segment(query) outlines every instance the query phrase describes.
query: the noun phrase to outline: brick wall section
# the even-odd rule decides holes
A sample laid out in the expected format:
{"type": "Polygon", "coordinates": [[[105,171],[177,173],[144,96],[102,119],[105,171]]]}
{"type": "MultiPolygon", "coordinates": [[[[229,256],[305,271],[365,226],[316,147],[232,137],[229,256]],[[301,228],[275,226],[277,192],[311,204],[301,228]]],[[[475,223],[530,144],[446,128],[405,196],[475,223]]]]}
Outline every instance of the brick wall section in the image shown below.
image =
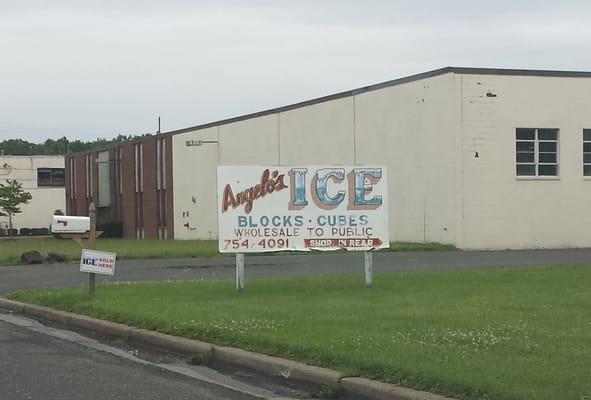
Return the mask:
{"type": "Polygon", "coordinates": [[[126,144],[122,146],[122,184],[121,209],[121,220],[123,224],[123,238],[136,238],[135,223],[135,191],[134,168],[134,149],[133,144],[126,144]]]}
{"type": "Polygon", "coordinates": [[[75,211],[76,215],[83,216],[88,216],[88,207],[86,199],[86,177],[85,156],[84,154],[80,154],[75,156],[75,166],[76,172],[75,176],[76,180],[75,187],[75,211]]]}
{"type": "MultiPolygon", "coordinates": [[[[136,238],[136,227],[135,216],[136,212],[135,195],[135,174],[134,143],[121,145],[122,152],[121,167],[122,193],[120,194],[116,178],[117,174],[115,160],[117,156],[118,148],[110,149],[111,205],[110,218],[121,220],[123,225],[123,238],[136,238]]],[[[158,209],[156,143],[156,137],[143,140],[143,204],[144,238],[158,238],[158,209]]],[[[70,194],[69,182],[74,176],[69,167],[69,160],[66,160],[66,195],[67,215],[88,215],[88,206],[86,192],[86,154],[73,155],[75,172],[75,197],[71,202],[69,198],[70,194]]],[[[164,158],[166,178],[165,203],[167,230],[167,238],[174,239],[173,179],[172,158],[172,137],[168,136],[165,140],[165,151],[164,158]]],[[[92,163],[91,168],[93,176],[92,199],[98,199],[98,163],[95,163],[99,152],[91,152],[92,163]]]]}
{"type": "Polygon", "coordinates": [[[70,160],[75,158],[71,156],[66,158],[65,168],[66,180],[66,209],[65,211],[66,215],[75,215],[75,200],[71,197],[75,193],[71,193],[70,188],[72,184],[73,176],[73,171],[70,167],[70,160]]]}
{"type": "Polygon", "coordinates": [[[95,207],[97,207],[98,195],[98,165],[97,161],[98,157],[98,153],[94,151],[91,155],[91,161],[92,179],[91,200],[95,202],[95,207]]]}
{"type": "Polygon", "coordinates": [[[158,238],[158,223],[157,219],[158,215],[157,188],[156,163],[156,139],[148,139],[143,142],[143,176],[144,180],[143,185],[143,196],[144,238],[149,239],[158,238]]]}
{"type": "Polygon", "coordinates": [[[71,157],[65,157],[65,188],[66,210],[63,210],[66,215],[73,215],[72,212],[74,205],[71,201],[70,194],[70,188],[72,177],[72,172],[70,169],[70,161],[71,157]]]}
{"type": "Polygon", "coordinates": [[[173,197],[173,183],[172,149],[173,145],[172,140],[172,136],[167,136],[165,139],[165,160],[166,188],[166,211],[167,233],[167,237],[170,239],[174,239],[174,220],[173,197]]]}
{"type": "Polygon", "coordinates": [[[92,185],[90,198],[87,198],[86,187],[86,154],[79,154],[69,157],[66,161],[66,201],[67,209],[66,214],[70,215],[87,216],[90,200],[96,201],[98,194],[98,172],[97,153],[91,153],[91,160],[92,185]],[[70,181],[75,177],[75,186],[74,199],[70,199],[70,181]],[[70,169],[70,158],[74,159],[75,175],[70,169]]]}
{"type": "Polygon", "coordinates": [[[116,157],[118,152],[118,148],[113,148],[109,150],[109,157],[110,165],[109,163],[110,185],[110,218],[116,220],[120,220],[121,213],[119,205],[120,205],[119,198],[119,189],[117,179],[117,168],[116,157]]]}

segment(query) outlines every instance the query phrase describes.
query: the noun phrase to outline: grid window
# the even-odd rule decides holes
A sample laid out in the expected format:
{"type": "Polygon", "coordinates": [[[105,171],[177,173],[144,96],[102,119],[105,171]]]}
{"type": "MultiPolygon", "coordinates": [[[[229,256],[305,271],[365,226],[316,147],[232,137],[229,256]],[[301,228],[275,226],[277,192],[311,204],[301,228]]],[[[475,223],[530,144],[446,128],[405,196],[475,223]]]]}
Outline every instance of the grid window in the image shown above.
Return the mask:
{"type": "MultiPolygon", "coordinates": [[[[516,176],[558,176],[558,129],[542,128],[516,128],[516,176]]],[[[589,136],[590,158],[591,156],[591,129],[589,136]]],[[[591,176],[591,159],[589,171],[591,176]]]]}
{"type": "Polygon", "coordinates": [[[591,176],[591,129],[584,129],[583,132],[583,172],[584,176],[591,176]]]}
{"type": "Polygon", "coordinates": [[[64,168],[37,168],[37,183],[39,187],[49,186],[52,187],[65,187],[65,172],[64,168]]]}

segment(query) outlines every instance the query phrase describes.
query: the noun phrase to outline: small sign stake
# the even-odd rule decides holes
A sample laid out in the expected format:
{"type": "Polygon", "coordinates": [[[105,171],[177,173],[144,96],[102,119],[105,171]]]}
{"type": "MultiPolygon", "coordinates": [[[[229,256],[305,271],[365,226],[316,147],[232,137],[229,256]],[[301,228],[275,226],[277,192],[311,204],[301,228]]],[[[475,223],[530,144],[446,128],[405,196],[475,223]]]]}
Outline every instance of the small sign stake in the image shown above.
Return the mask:
{"type": "Polygon", "coordinates": [[[116,253],[96,251],[96,241],[103,231],[96,232],[96,208],[94,202],[91,201],[88,207],[89,213],[89,217],[77,216],[53,216],[53,221],[51,227],[52,233],[57,234],[63,238],[68,238],[74,241],[80,246],[82,250],[80,262],[80,271],[88,274],[88,292],[92,297],[95,293],[96,285],[96,274],[110,275],[114,275],[116,259],[116,253]]]}
{"type": "MultiPolygon", "coordinates": [[[[96,250],[96,210],[94,202],[91,202],[89,206],[90,227],[88,244],[87,245],[88,249],[92,250],[96,250]]],[[[96,277],[95,273],[89,273],[88,278],[88,291],[89,295],[94,296],[95,292],[95,287],[96,277]]]]}
{"type": "Polygon", "coordinates": [[[244,289],[245,278],[244,273],[244,254],[242,253],[236,253],[236,288],[237,292],[242,292],[244,289]]]}
{"type": "Polygon", "coordinates": [[[372,252],[370,251],[366,251],[364,252],[365,274],[365,285],[367,288],[371,288],[373,284],[373,267],[372,252]]]}

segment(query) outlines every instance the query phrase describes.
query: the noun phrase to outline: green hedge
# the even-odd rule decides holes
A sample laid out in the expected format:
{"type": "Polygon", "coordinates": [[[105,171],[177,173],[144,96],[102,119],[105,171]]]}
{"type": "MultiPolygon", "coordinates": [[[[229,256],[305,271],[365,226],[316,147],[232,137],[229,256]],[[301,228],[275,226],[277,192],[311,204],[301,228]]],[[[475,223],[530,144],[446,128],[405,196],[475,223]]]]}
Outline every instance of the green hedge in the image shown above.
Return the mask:
{"type": "Polygon", "coordinates": [[[97,231],[104,231],[100,238],[121,238],[123,231],[123,225],[121,221],[115,220],[97,220],[97,231]]]}

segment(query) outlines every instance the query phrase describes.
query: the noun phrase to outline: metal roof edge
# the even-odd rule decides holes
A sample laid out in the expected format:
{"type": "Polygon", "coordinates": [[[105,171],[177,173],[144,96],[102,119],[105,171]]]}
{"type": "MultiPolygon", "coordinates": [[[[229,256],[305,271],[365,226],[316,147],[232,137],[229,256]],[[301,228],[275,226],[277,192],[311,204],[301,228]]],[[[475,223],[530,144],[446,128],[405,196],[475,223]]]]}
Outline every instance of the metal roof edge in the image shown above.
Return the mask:
{"type": "Polygon", "coordinates": [[[591,72],[579,71],[542,70],[522,69],[485,68],[475,67],[454,67],[448,66],[445,67],[409,76],[329,95],[288,105],[230,118],[219,120],[176,130],[163,133],[163,135],[174,135],[204,129],[215,126],[227,124],[304,107],[338,99],[353,96],[367,92],[381,89],[449,73],[464,74],[502,75],[525,76],[572,77],[591,77],[591,72]]]}
{"type": "Polygon", "coordinates": [[[27,158],[65,158],[66,156],[67,155],[59,154],[53,154],[47,155],[41,154],[25,155],[5,154],[0,154],[0,158],[8,158],[8,157],[12,158],[16,157],[27,158]]]}
{"type": "MultiPolygon", "coordinates": [[[[216,126],[229,124],[263,116],[275,114],[300,108],[343,98],[350,97],[364,93],[437,76],[449,73],[479,75],[528,76],[583,78],[591,78],[591,72],[584,71],[545,70],[468,67],[456,67],[449,66],[384,82],[316,98],[270,109],[215,121],[153,135],[149,137],[142,137],[123,144],[137,143],[156,138],[170,136],[205,129],[216,126]]],[[[69,156],[84,154],[108,150],[121,144],[117,144],[103,148],[70,154],[69,156]]]]}
{"type": "Polygon", "coordinates": [[[452,71],[453,67],[445,67],[425,72],[372,85],[341,92],[304,101],[265,110],[257,112],[215,121],[163,133],[161,135],[174,135],[204,129],[215,126],[228,124],[259,117],[283,112],[304,107],[347,97],[351,97],[362,93],[411,82],[444,74],[452,71]]]}
{"type": "Polygon", "coordinates": [[[459,74],[473,74],[490,75],[513,76],[535,76],[550,77],[591,78],[591,71],[576,71],[554,70],[521,69],[493,68],[467,67],[450,67],[451,72],[459,74]]]}

